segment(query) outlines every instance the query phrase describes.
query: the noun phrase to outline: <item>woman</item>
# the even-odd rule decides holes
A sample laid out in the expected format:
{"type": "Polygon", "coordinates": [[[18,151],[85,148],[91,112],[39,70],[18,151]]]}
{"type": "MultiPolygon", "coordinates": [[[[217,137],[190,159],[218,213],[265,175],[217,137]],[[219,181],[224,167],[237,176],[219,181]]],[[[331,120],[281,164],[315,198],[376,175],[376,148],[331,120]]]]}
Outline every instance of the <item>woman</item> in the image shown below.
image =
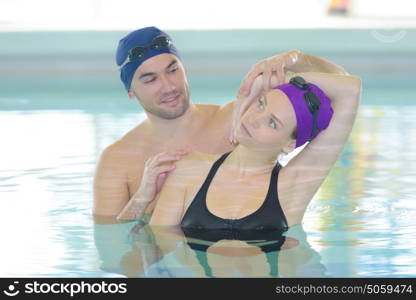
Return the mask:
{"type": "MultiPolygon", "coordinates": [[[[180,225],[185,228],[226,229],[252,229],[285,230],[293,225],[301,223],[305,211],[310,201],[324,180],[348,138],[354,121],[359,101],[361,86],[360,79],[353,76],[312,72],[288,75],[286,80],[293,79],[288,83],[271,90],[262,97],[248,96],[250,102],[256,100],[243,115],[236,129],[235,136],[239,143],[235,150],[220,156],[192,152],[178,161],[183,153],[175,152],[165,166],[156,172],[171,172],[157,196],[157,180],[144,181],[136,198],[120,214],[118,219],[133,219],[142,217],[145,209],[153,200],[156,204],[150,221],[150,225],[180,225]],[[288,153],[310,141],[305,148],[283,167],[275,161],[280,154],[288,153]]],[[[261,87],[262,81],[260,76],[254,84],[261,87]]]]}

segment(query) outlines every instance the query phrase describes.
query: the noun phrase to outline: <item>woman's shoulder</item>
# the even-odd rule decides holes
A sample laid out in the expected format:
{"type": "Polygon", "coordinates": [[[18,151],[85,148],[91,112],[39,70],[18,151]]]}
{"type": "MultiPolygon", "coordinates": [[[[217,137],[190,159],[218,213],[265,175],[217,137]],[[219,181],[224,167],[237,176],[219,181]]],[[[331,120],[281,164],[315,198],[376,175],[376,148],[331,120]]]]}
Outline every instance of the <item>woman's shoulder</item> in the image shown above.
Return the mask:
{"type": "Polygon", "coordinates": [[[211,162],[216,160],[224,154],[214,154],[204,153],[196,151],[191,151],[193,152],[189,152],[184,158],[189,161],[190,161],[211,162]]]}
{"type": "Polygon", "coordinates": [[[198,152],[190,152],[182,157],[180,160],[175,163],[176,167],[169,177],[175,182],[181,181],[184,182],[189,182],[198,181],[199,177],[204,177],[212,166],[212,164],[222,155],[218,154],[209,154],[198,152]]]}
{"type": "Polygon", "coordinates": [[[181,168],[192,169],[204,166],[211,165],[222,155],[218,154],[211,154],[194,151],[185,155],[182,159],[177,162],[177,165],[178,169],[181,168]]]}

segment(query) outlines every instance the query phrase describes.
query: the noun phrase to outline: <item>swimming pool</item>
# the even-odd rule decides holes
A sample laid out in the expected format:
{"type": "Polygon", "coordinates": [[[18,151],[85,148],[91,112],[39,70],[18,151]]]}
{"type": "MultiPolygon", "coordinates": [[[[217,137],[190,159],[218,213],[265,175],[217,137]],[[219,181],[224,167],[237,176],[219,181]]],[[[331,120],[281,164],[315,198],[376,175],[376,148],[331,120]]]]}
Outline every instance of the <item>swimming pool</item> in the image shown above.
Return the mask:
{"type": "MultiPolygon", "coordinates": [[[[287,236],[298,242],[293,246],[274,254],[279,266],[272,267],[265,255],[235,241],[218,245],[219,251],[211,249],[205,259],[211,269],[208,273],[198,258],[202,254],[191,249],[182,235],[165,233],[161,230],[138,230],[136,222],[121,224],[94,224],[90,214],[92,205],[92,182],[96,160],[102,150],[145,117],[134,101],[124,100],[120,86],[98,90],[98,86],[105,86],[106,80],[86,78],[75,80],[76,75],[68,74],[59,78],[47,75],[27,82],[10,79],[7,85],[3,82],[0,97],[0,123],[2,142],[0,153],[0,226],[3,240],[0,259],[0,277],[204,277],[267,277],[272,276],[295,277],[416,277],[416,207],[415,203],[416,187],[416,91],[413,85],[399,85],[386,86],[382,80],[379,85],[363,83],[362,104],[350,139],[321,189],[309,206],[302,225],[289,230],[287,236]],[[65,88],[65,83],[72,82],[71,86],[94,87],[78,90],[65,88]],[[46,90],[37,88],[38,82],[50,87],[46,90]]],[[[234,80],[219,82],[220,88],[212,95],[208,85],[216,83],[212,78],[204,90],[199,82],[194,82],[197,88],[192,91],[193,99],[207,99],[220,104],[231,98],[240,77],[234,80]]],[[[364,74],[366,79],[379,76],[376,72],[364,74]]],[[[409,78],[401,74],[403,81],[395,78],[394,82],[408,82],[409,78]]]]}

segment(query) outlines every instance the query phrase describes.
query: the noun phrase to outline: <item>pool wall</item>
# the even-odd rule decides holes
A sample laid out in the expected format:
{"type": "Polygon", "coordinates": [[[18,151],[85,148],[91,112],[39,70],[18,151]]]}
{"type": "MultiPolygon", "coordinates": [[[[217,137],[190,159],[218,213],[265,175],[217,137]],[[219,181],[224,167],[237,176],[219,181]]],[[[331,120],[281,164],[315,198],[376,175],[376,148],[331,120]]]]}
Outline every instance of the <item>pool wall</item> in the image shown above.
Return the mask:
{"type": "MultiPolygon", "coordinates": [[[[357,29],[333,30],[327,29],[293,30],[245,30],[169,31],[181,53],[183,61],[188,72],[193,102],[204,102],[221,103],[233,99],[241,80],[255,62],[272,55],[294,49],[324,57],[343,66],[351,73],[361,76],[366,88],[394,88],[413,89],[415,85],[414,74],[416,70],[416,29],[357,29]]],[[[127,32],[123,31],[103,32],[75,32],[66,31],[62,32],[0,32],[0,110],[21,109],[60,109],[101,108],[106,109],[117,103],[121,108],[132,109],[136,104],[131,101],[122,101],[127,99],[114,60],[114,54],[118,42],[127,32]]]]}

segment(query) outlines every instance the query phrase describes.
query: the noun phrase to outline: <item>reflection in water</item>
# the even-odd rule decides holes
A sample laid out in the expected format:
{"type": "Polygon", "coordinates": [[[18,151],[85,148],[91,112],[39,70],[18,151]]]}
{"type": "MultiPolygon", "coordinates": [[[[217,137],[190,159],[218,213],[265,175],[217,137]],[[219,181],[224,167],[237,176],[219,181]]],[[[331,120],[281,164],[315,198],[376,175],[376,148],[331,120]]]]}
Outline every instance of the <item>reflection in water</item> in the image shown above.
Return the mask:
{"type": "Polygon", "coordinates": [[[107,272],[119,274],[129,277],[325,277],[325,266],[320,262],[321,257],[307,242],[306,234],[301,225],[294,226],[284,233],[278,232],[227,232],[224,237],[224,232],[200,230],[183,230],[179,227],[172,227],[150,226],[140,222],[135,223],[113,224],[109,225],[95,224],[95,238],[96,246],[102,262],[101,269],[107,272]]]}
{"type": "Polygon", "coordinates": [[[184,228],[183,231],[187,241],[187,245],[194,250],[199,263],[203,267],[206,277],[215,277],[213,270],[220,269],[219,276],[226,277],[239,274],[244,277],[252,277],[251,273],[253,262],[253,257],[257,258],[256,271],[261,270],[262,274],[264,270],[264,257],[266,258],[269,271],[267,275],[274,277],[278,277],[278,251],[293,246],[297,244],[296,240],[289,238],[286,240],[281,231],[234,230],[205,230],[184,228]],[[214,257],[215,259],[208,261],[208,257],[214,257]],[[250,263],[244,261],[249,257],[250,263]]]}

